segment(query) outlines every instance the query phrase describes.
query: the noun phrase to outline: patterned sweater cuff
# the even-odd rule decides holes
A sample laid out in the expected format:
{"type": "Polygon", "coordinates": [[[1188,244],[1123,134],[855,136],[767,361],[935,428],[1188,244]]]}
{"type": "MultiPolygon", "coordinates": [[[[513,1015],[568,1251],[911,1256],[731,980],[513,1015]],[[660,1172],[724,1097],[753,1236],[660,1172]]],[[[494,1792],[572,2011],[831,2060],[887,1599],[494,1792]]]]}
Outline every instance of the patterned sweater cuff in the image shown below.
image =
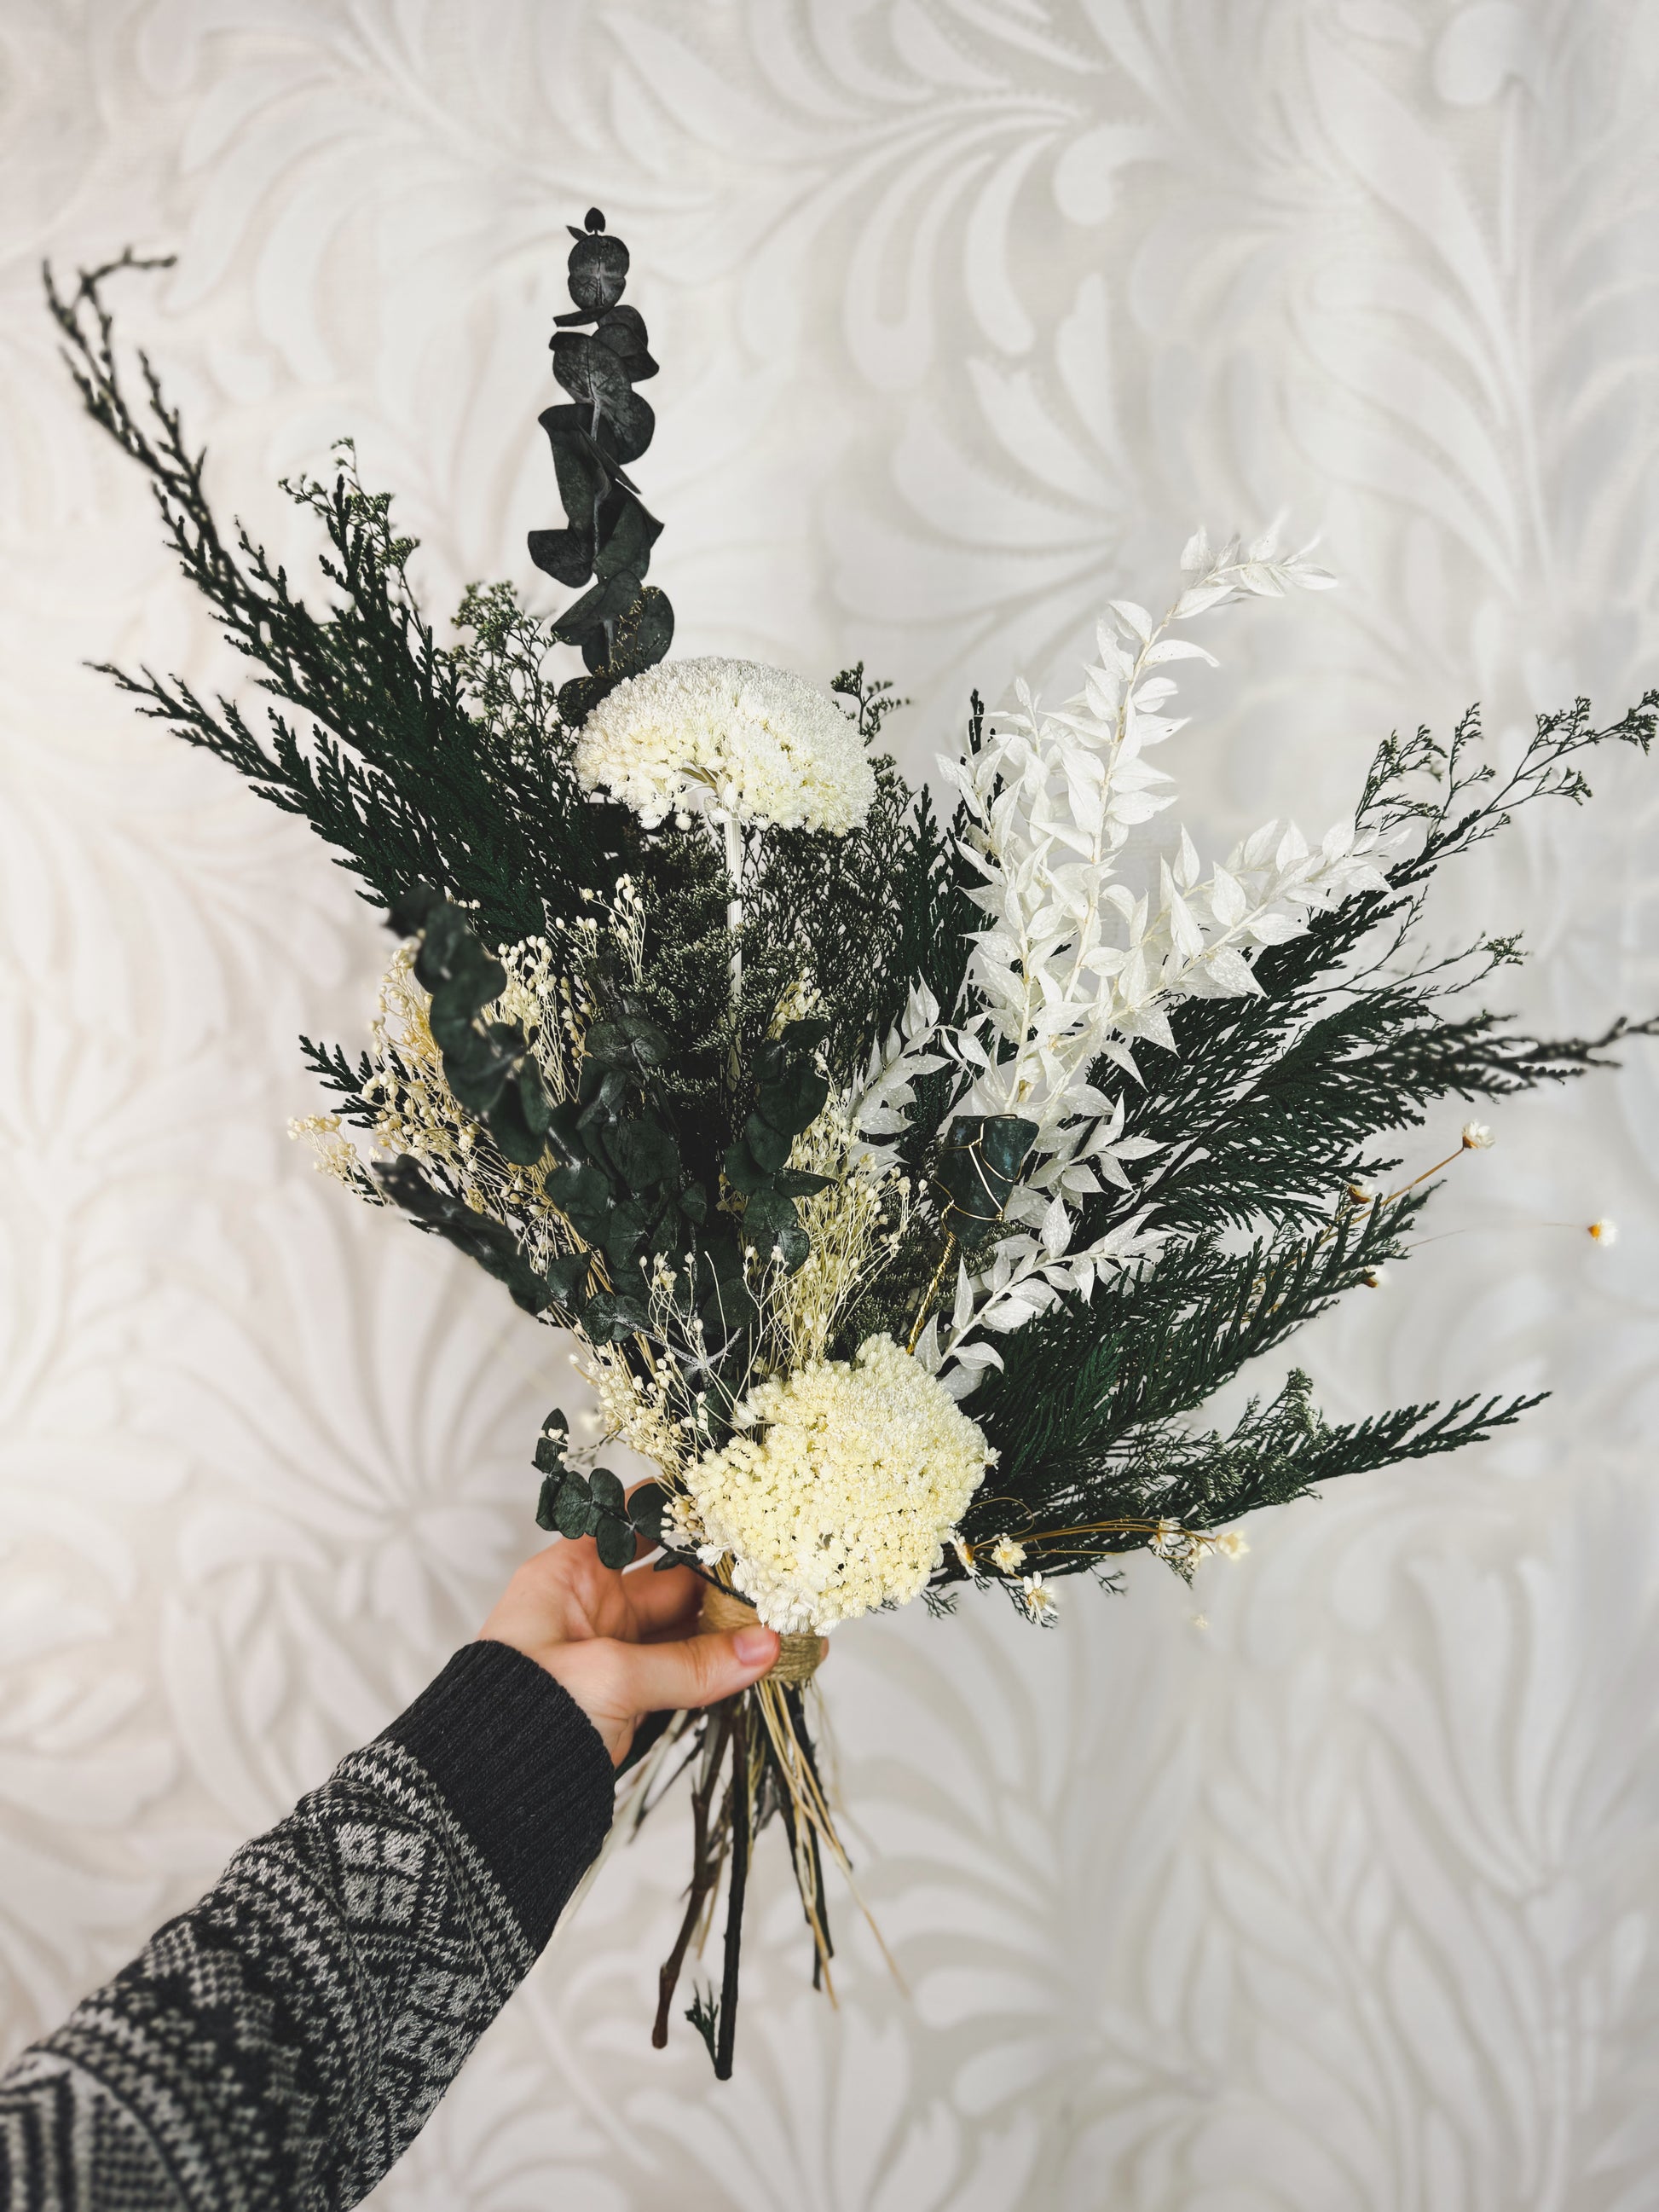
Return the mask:
{"type": "Polygon", "coordinates": [[[503,1644],[480,1641],[464,1647],[384,1735],[419,1759],[493,1873],[529,1942],[538,1951],[545,1945],[560,1911],[598,1851],[611,1822],[614,1780],[611,1761],[591,1722],[560,1684],[524,1654],[503,1644]]]}

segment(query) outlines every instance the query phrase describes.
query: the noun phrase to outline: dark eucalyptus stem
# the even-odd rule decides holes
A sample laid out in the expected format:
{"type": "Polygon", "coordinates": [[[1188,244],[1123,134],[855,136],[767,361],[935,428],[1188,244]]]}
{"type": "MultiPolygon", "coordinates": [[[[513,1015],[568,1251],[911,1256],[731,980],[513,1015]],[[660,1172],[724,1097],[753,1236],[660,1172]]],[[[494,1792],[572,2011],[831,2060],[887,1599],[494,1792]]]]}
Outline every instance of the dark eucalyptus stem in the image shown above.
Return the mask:
{"type": "Polygon", "coordinates": [[[653,2047],[662,2050],[667,2043],[669,2013],[688,1951],[706,1904],[719,1879],[725,1853],[720,1846],[720,1826],[713,1816],[731,1730],[731,1708],[720,1705],[710,1717],[702,1771],[692,1794],[694,1833],[691,1881],[684,1914],[674,1946],[659,1971],[659,2001],[651,2038],[653,2047]]]}
{"type": "MultiPolygon", "coordinates": [[[[809,1820],[805,1826],[805,1845],[811,1869],[811,1897],[802,1892],[803,1911],[813,1936],[813,1990],[823,1988],[827,1962],[835,1954],[823,1878],[822,1853],[817,1829],[809,1820]]],[[[785,1692],[785,1703],[792,1729],[813,1784],[823,1794],[815,1750],[806,1722],[804,1696],[798,1687],[785,1692]]],[[[795,1843],[795,1821],[787,1790],[780,1793],[793,1855],[795,1843]]]]}
{"type": "Polygon", "coordinates": [[[556,640],[580,648],[589,674],[561,686],[557,704],[562,723],[572,728],[619,682],[663,659],[672,640],[673,612],[665,593],[643,581],[661,524],[647,510],[624,468],[647,450],[654,430],[654,412],[633,386],[657,374],[643,320],[635,308],[620,304],[630,259],[623,241],[606,231],[603,212],[591,208],[580,231],[573,225],[568,279],[574,311],[557,317],[551,345],[554,374],[570,398],[544,411],[539,419],[551,445],[567,526],[530,532],[528,550],[538,566],[565,585],[589,586],[551,628],[556,640]]]}
{"type": "Polygon", "coordinates": [[[732,1829],[732,1866],[724,1944],[724,1960],[714,2070],[717,2080],[730,2080],[732,2072],[743,1919],[750,1852],[751,1812],[746,1718],[741,1698],[736,1702],[732,1720],[733,1768],[732,1829]]]}

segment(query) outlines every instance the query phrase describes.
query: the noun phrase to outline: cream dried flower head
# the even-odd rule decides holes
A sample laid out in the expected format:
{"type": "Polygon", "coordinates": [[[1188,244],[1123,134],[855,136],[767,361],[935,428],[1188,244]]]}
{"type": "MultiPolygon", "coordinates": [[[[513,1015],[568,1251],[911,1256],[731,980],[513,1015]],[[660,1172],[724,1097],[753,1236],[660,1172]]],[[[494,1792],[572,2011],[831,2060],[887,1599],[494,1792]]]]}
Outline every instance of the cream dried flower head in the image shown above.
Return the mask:
{"type": "Polygon", "coordinates": [[[918,1362],[884,1334],[865,1340],[851,1363],[823,1359],[752,1390],[741,1410],[752,1429],[684,1470],[706,1539],[731,1557],[733,1583],[768,1626],[785,1633],[824,1629],[887,1601],[902,1604],[920,1595],[984,1473],[990,1456],[983,1433],[918,1362]]]}
{"type": "Polygon", "coordinates": [[[753,824],[847,833],[863,821],[875,794],[874,776],[857,730],[829,696],[789,671],[750,661],[707,657],[659,664],[618,684],[590,714],[579,735],[574,764],[584,789],[604,792],[630,807],[651,827],[677,810],[696,808],[720,818],[753,824]]]}

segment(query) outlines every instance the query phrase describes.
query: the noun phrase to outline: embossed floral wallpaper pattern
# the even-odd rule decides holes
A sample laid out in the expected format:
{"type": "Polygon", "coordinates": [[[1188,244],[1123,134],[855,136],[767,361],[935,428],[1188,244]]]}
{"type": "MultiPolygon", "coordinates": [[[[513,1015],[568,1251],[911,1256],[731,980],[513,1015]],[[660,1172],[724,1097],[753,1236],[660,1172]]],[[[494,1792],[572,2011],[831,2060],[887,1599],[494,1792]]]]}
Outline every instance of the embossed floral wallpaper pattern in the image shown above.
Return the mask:
{"type": "MultiPolygon", "coordinates": [[[[1580,689],[1616,710],[1659,663],[1659,9],[1623,0],[3,0],[1,9],[0,1125],[0,2033],[15,2049],[427,1679],[531,1541],[526,1443],[569,1370],[475,1270],[330,1194],[282,1130],[308,1103],[294,1035],[357,1033],[383,936],[305,833],[130,714],[83,661],[117,653],[236,680],[161,551],[141,486],[76,416],[38,302],[37,262],[98,258],[128,240],[180,257],[128,310],[212,447],[220,495],[298,559],[305,543],[272,483],[349,431],[418,535],[431,593],[526,567],[522,538],[556,505],[538,432],[568,218],[597,200],[629,240],[663,374],[648,478],[684,648],[757,653],[821,675],[860,653],[914,696],[908,757],[922,769],[975,681],[994,696],[1015,667],[1058,683],[1103,596],[1155,594],[1189,525],[1321,527],[1343,592],[1234,617],[1184,759],[1188,812],[1216,836],[1292,806],[1311,829],[1344,810],[1378,734],[1483,699],[1495,743],[1580,689]]],[[[1052,1638],[988,1602],[939,1627],[914,1613],[846,1631],[825,1679],[868,1894],[909,1984],[901,1994],[851,1925],[839,2014],[814,2000],[781,1865],[755,1933],[738,2081],[717,2093],[690,2033],[656,2057],[642,2034],[683,1853],[669,1824],[612,1864],[378,2201],[404,2212],[1066,2209],[1075,2212],[1641,2212],[1659,2203],[1659,1812],[1656,1057],[1638,1047],[1623,1076],[1496,1113],[1498,1149],[1462,1162],[1421,1257],[1305,1345],[1325,1399],[1344,1411],[1480,1382],[1557,1393],[1522,1433],[1460,1462],[1364,1480],[1254,1528],[1251,1557],[1187,1591],[1146,1560],[1115,1601],[1078,1590],[1052,1638]],[[1609,1254],[1570,1227],[1607,1210],[1625,1232],[1609,1254]]],[[[1538,1022],[1577,1031],[1659,1001],[1652,863],[1659,763],[1604,767],[1594,809],[1529,818],[1462,883],[1463,915],[1525,928],[1538,959],[1514,991],[1538,1022]]]]}

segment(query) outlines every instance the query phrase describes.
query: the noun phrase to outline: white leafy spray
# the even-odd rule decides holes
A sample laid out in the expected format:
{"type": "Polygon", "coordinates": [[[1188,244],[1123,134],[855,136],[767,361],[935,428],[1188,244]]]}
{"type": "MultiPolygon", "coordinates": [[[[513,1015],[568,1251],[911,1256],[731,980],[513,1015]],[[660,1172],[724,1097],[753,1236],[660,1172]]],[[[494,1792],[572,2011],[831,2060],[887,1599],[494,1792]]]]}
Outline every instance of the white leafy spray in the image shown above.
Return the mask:
{"type": "Polygon", "coordinates": [[[1128,599],[1112,602],[1079,696],[1047,711],[1022,681],[1011,707],[992,718],[978,749],[939,764],[969,816],[969,848],[985,881],[973,895],[988,921],[973,943],[967,982],[983,1010],[953,1033],[908,1019],[871,1067],[869,1133],[890,1130],[912,1074],[954,1059],[968,1078],[959,1110],[983,1115],[1018,1115],[1038,1126],[1032,1166],[1007,1212],[1024,1233],[998,1240],[979,1276],[962,1267],[951,1322],[932,1321],[915,1352],[959,1396],[1000,1358],[981,1336],[1017,1329],[1070,1289],[1087,1294],[1099,1273],[1148,1249],[1133,1220],[1078,1250],[1072,1209],[1104,1185],[1129,1186],[1125,1164],[1156,1149],[1151,1140],[1122,1135],[1123,1109],[1088,1081],[1103,1057],[1134,1078],[1137,1039],[1174,1048],[1167,1008],[1184,996],[1236,996],[1260,990],[1245,953],[1300,935],[1314,911],[1385,882],[1370,857],[1376,836],[1340,823],[1312,848],[1293,823],[1267,823],[1207,875],[1187,831],[1158,865],[1157,893],[1137,891],[1119,875],[1119,858],[1132,830],[1172,803],[1171,779],[1146,757],[1185,725],[1170,714],[1176,663],[1214,657],[1170,628],[1230,603],[1330,586],[1336,580],[1303,552],[1281,555],[1271,538],[1215,549],[1200,529],[1182,552],[1182,589],[1160,621],[1128,599]]]}

